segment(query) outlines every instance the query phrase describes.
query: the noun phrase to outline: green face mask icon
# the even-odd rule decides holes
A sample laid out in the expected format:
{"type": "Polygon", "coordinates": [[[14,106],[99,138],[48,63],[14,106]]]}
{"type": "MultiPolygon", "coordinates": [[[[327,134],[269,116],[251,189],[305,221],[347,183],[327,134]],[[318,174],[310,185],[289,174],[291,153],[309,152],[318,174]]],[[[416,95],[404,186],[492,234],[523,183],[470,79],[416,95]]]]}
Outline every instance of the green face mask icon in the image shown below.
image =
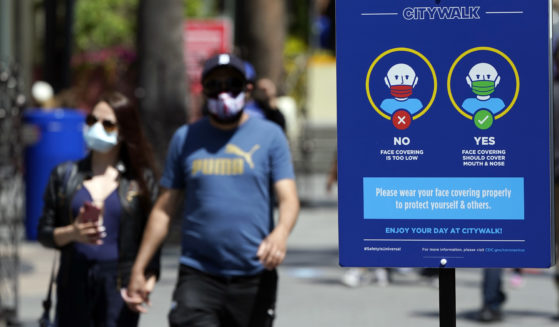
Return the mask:
{"type": "Polygon", "coordinates": [[[477,80],[479,81],[473,81],[472,84],[472,91],[476,94],[482,96],[484,96],[492,94],[495,90],[495,81],[477,80]]]}

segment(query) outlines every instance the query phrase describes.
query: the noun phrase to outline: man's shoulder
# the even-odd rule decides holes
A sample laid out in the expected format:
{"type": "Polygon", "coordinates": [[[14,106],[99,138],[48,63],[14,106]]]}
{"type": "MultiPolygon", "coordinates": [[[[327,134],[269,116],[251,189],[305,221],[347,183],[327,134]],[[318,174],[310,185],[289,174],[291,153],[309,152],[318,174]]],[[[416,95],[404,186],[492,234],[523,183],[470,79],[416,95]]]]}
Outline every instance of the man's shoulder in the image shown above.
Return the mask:
{"type": "Polygon", "coordinates": [[[245,128],[240,132],[240,136],[244,138],[249,138],[254,140],[258,140],[262,144],[276,144],[286,138],[285,134],[281,128],[275,123],[264,119],[252,117],[246,124],[245,128]]]}
{"type": "Polygon", "coordinates": [[[256,131],[266,133],[270,133],[274,134],[278,133],[282,135],[283,135],[283,132],[279,126],[275,123],[264,118],[250,117],[247,123],[246,127],[252,131],[256,131]]]}
{"type": "Polygon", "coordinates": [[[188,130],[189,126],[187,124],[183,124],[175,130],[174,135],[177,136],[181,136],[186,134],[188,130]]]}
{"type": "Polygon", "coordinates": [[[178,128],[176,130],[174,134],[175,139],[176,138],[185,138],[189,132],[189,131],[193,130],[197,130],[202,128],[206,128],[209,125],[206,118],[202,118],[192,123],[184,124],[178,128]]]}

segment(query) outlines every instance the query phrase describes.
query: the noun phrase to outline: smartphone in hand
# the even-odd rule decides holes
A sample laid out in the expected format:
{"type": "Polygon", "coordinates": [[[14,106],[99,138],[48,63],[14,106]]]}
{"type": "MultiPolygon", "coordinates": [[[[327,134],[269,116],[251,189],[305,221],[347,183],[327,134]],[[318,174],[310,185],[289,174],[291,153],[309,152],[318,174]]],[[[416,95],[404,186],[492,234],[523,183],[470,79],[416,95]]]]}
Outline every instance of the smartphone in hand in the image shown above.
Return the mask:
{"type": "Polygon", "coordinates": [[[89,222],[94,222],[94,223],[98,222],[100,217],[101,209],[89,202],[85,202],[84,205],[84,211],[82,215],[82,220],[84,223],[89,222]]]}

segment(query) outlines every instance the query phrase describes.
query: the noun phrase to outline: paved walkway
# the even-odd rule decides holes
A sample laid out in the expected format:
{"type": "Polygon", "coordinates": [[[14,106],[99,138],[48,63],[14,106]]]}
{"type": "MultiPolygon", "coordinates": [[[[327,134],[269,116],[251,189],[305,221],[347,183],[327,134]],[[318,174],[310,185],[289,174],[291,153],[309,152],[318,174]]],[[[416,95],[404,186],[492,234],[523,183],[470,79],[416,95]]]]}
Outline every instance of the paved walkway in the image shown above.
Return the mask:
{"type": "MultiPolygon", "coordinates": [[[[430,327],[439,326],[438,313],[438,290],[412,272],[407,274],[395,274],[393,283],[384,288],[372,283],[359,288],[351,289],[344,286],[339,282],[344,270],[337,265],[337,209],[333,207],[304,208],[290,240],[287,260],[280,268],[280,280],[277,327],[319,326],[323,327],[360,326],[391,327],[430,327]]],[[[493,326],[559,326],[559,322],[552,320],[557,311],[557,292],[553,283],[551,270],[531,270],[524,275],[525,286],[513,290],[507,282],[506,291],[509,298],[504,308],[505,320],[493,326]]],[[[36,243],[23,243],[20,250],[21,262],[20,289],[20,319],[24,326],[36,326],[36,320],[41,312],[41,301],[46,290],[53,252],[45,249],[36,243]]],[[[162,277],[152,297],[153,306],[148,314],[142,317],[140,327],[164,326],[177,271],[178,251],[177,246],[166,246],[164,250],[162,277]]],[[[456,275],[457,311],[457,327],[480,326],[471,318],[480,305],[480,289],[481,271],[477,269],[458,269],[456,275]]],[[[505,276],[510,278],[510,271],[505,276]]]]}

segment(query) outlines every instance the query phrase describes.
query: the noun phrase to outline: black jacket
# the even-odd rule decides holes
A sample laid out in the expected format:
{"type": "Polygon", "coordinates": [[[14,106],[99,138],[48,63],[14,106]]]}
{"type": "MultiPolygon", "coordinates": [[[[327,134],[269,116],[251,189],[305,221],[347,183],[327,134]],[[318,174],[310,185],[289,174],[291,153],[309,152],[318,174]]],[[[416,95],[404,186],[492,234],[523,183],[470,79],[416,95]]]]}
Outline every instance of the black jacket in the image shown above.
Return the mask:
{"type": "MultiPolygon", "coordinates": [[[[44,196],[44,206],[38,227],[38,239],[41,244],[47,247],[60,249],[61,253],[59,273],[60,280],[67,280],[68,268],[72,263],[72,259],[75,254],[73,243],[60,247],[55,244],[53,234],[55,228],[70,225],[75,219],[71,212],[71,201],[75,194],[83,185],[83,181],[92,177],[90,156],[77,162],[66,162],[55,167],[51,173],[44,196]]],[[[121,164],[117,168],[120,172],[118,192],[122,208],[120,223],[118,273],[118,288],[125,287],[128,283],[132,266],[137,255],[149,214],[149,211],[143,209],[138,196],[139,188],[137,182],[131,180],[121,164]]],[[[153,205],[157,195],[157,186],[152,173],[146,173],[146,180],[150,195],[150,201],[153,205]]],[[[146,274],[154,274],[158,279],[160,270],[159,250],[146,269],[146,274]]]]}

